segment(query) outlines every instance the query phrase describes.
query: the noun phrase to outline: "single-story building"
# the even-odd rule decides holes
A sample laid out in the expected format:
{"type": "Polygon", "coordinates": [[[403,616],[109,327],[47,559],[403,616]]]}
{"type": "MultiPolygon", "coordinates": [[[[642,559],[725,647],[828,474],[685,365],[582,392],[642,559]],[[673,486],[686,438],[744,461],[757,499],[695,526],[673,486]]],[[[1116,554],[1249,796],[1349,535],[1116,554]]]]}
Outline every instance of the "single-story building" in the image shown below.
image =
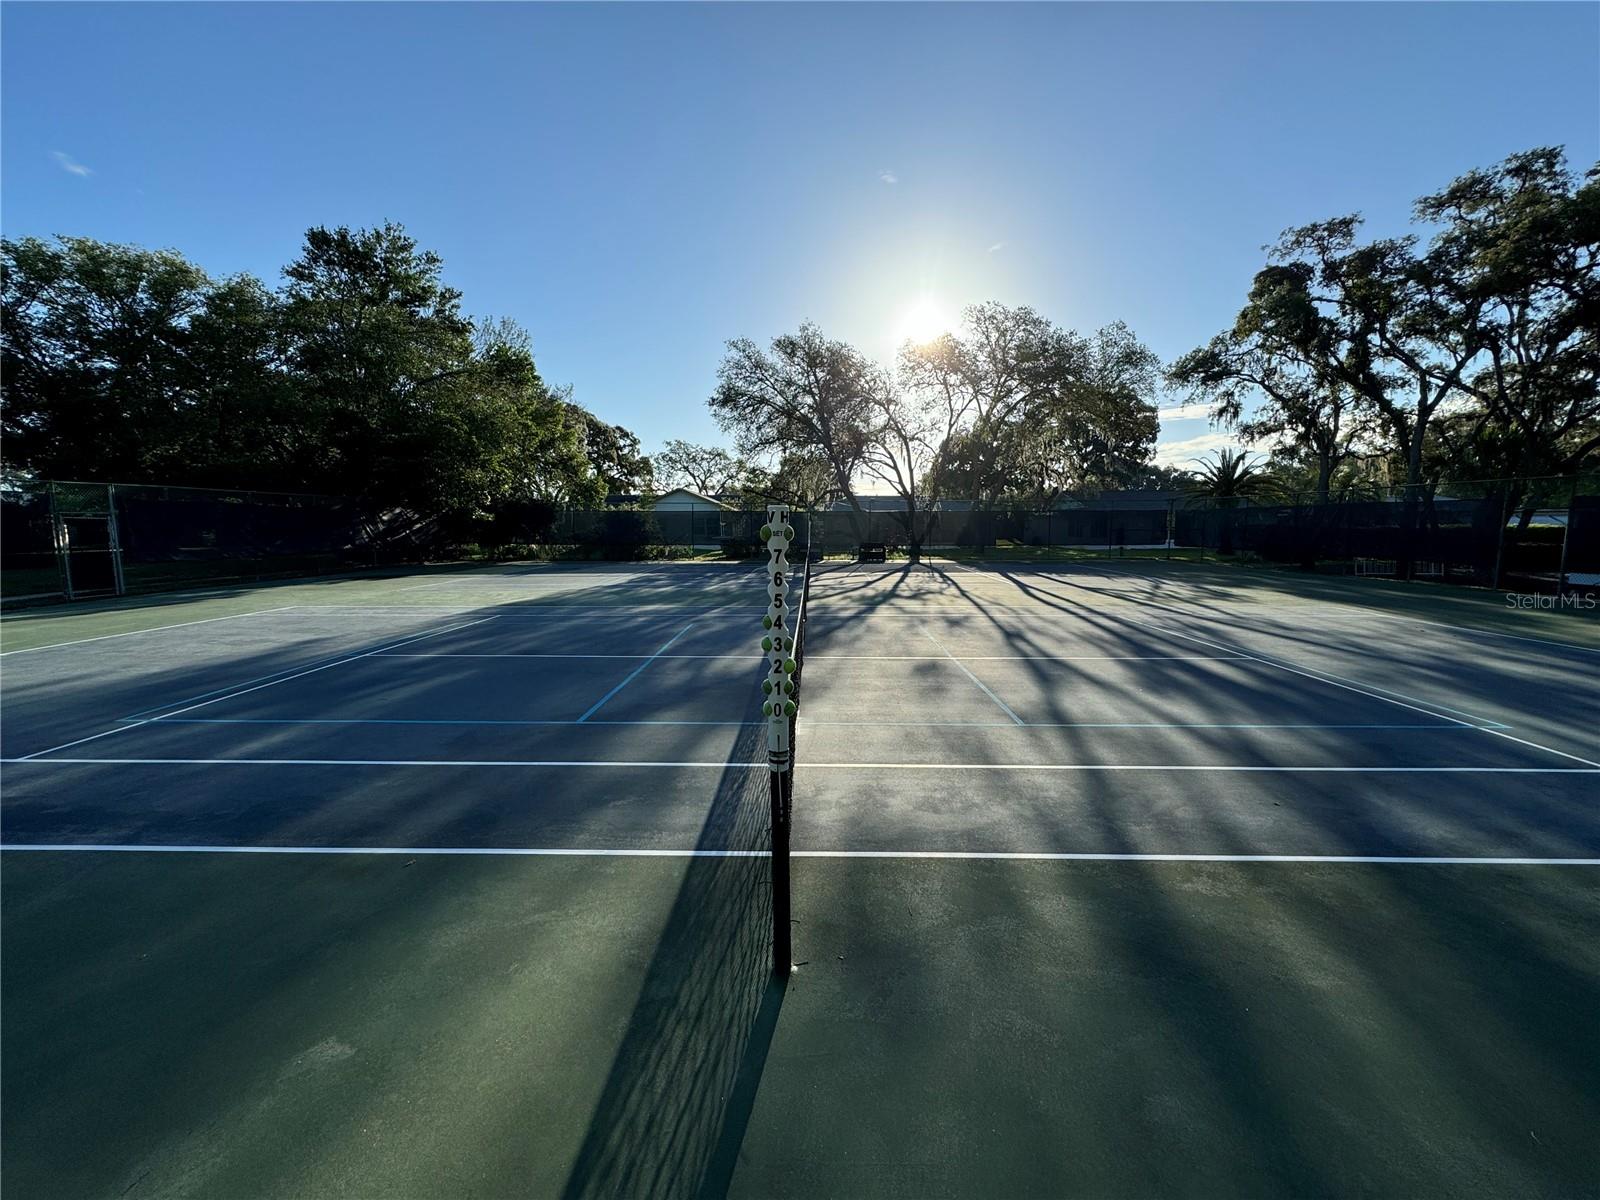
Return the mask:
{"type": "Polygon", "coordinates": [[[664,540],[670,543],[691,545],[696,549],[716,550],[733,534],[730,516],[738,511],[735,507],[687,488],[675,488],[655,498],[651,506],[664,540]]]}

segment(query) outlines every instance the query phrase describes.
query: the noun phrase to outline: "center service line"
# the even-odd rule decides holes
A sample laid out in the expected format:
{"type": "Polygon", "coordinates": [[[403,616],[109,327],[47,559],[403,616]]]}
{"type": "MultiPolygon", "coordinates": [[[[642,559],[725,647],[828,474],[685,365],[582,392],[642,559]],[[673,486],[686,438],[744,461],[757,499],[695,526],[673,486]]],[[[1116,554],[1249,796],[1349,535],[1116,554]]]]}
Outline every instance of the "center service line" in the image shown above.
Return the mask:
{"type": "Polygon", "coordinates": [[[630,683],[654,661],[658,658],[673,644],[693,628],[695,623],[691,622],[682,629],[657,650],[578,718],[577,723],[585,723],[611,699],[630,683]]]}
{"type": "Polygon", "coordinates": [[[1012,721],[1017,727],[1025,724],[1019,716],[969,669],[966,665],[938,641],[931,632],[924,629],[924,635],[967,675],[1012,721]]]}

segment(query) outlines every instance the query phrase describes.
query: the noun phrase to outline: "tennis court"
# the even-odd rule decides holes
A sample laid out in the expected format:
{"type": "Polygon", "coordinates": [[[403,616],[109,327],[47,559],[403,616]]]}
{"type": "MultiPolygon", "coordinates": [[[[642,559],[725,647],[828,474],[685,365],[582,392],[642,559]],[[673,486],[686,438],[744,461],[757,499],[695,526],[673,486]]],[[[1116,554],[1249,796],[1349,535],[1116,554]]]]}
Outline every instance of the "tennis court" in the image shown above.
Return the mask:
{"type": "Polygon", "coordinates": [[[1524,626],[1482,604],[1475,620],[1371,607],[1340,595],[1181,563],[963,564],[823,564],[812,568],[794,794],[794,975],[773,981],[761,625],[764,571],[748,564],[534,565],[292,585],[8,619],[4,624],[4,1171],[14,1195],[1584,1195],[1600,1193],[1600,682],[1600,636],[1591,618],[1524,626]]]}

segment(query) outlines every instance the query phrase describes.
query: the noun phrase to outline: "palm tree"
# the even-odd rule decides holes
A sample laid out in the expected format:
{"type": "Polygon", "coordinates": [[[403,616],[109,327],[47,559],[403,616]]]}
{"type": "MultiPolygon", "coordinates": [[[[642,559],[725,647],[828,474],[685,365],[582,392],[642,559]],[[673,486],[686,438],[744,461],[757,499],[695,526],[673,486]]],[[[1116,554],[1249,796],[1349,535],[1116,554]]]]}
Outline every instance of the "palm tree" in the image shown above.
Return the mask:
{"type": "Polygon", "coordinates": [[[1194,460],[1198,463],[1197,477],[1187,490],[1192,500],[1204,500],[1219,508],[1237,507],[1240,502],[1261,498],[1271,490],[1271,478],[1263,471],[1259,462],[1251,463],[1246,452],[1223,448],[1216,451],[1216,461],[1194,460]]]}
{"type": "MultiPolygon", "coordinates": [[[[1265,494],[1271,487],[1271,480],[1261,469],[1259,463],[1252,463],[1245,452],[1222,448],[1217,451],[1215,463],[1197,459],[1196,480],[1188,487],[1189,503],[1203,503],[1214,509],[1231,509],[1265,494]]],[[[1222,517],[1217,532],[1217,550],[1220,555],[1231,555],[1234,550],[1234,520],[1230,517],[1222,517]]]]}

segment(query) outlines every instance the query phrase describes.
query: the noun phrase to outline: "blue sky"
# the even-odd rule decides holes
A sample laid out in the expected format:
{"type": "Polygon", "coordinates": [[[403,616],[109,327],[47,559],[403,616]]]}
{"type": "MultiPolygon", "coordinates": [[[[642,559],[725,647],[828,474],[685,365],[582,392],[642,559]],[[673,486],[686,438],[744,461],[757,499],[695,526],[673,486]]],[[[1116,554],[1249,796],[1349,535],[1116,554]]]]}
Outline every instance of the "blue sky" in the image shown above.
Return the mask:
{"type": "MultiPolygon", "coordinates": [[[[652,450],[665,438],[720,439],[705,407],[725,339],[767,339],[807,319],[887,362],[900,334],[985,299],[1028,305],[1082,332],[1121,318],[1167,360],[1231,323],[1266,244],[1287,226],[1359,209],[1377,234],[1400,231],[1414,197],[1534,144],[1564,144],[1580,169],[1600,156],[1600,4],[1002,5],[115,5],[6,3],[0,10],[0,227],[7,236],[71,234],[179,249],[216,275],[248,270],[275,284],[309,225],[399,223],[442,259],[470,314],[514,317],[531,331],[541,371],[605,418],[633,427],[652,450]]],[[[1183,459],[1217,440],[1200,419],[1164,423],[1163,455],[1183,459]]]]}

